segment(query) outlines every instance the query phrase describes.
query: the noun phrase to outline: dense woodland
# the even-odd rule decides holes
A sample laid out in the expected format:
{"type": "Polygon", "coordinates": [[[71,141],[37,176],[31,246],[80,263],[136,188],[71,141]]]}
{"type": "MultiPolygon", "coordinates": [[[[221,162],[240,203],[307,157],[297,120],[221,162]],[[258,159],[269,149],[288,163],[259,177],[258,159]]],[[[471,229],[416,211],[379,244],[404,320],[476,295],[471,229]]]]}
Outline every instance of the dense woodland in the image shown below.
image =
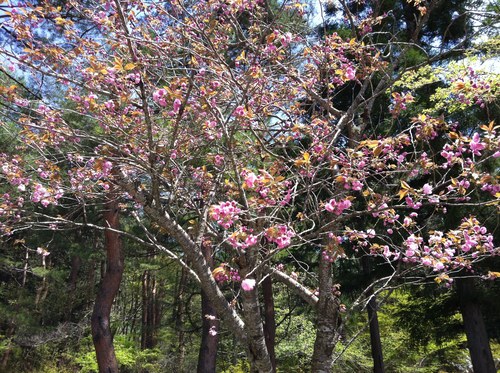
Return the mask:
{"type": "Polygon", "coordinates": [[[500,155],[500,2],[496,0],[335,0],[331,1],[261,0],[152,1],[148,0],[0,0],[0,371],[5,372],[373,372],[456,372],[495,373],[500,365],[499,159],[500,155]]]}

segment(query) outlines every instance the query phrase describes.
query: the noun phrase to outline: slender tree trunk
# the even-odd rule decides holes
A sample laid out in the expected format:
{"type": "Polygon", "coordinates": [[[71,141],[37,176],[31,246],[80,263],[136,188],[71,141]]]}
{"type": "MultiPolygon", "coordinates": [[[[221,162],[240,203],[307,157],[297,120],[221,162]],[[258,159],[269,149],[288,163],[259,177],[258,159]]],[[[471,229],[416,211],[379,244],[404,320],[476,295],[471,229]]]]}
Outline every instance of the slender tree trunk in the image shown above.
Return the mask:
{"type": "MultiPolygon", "coordinates": [[[[199,353],[197,368],[197,373],[212,373],[216,371],[216,362],[219,334],[218,335],[220,322],[216,311],[206,293],[202,289],[201,294],[201,298],[202,336],[199,353]]],[[[213,251],[212,246],[202,244],[201,247],[207,263],[212,270],[214,266],[212,255],[213,251]]]]}
{"type": "Polygon", "coordinates": [[[262,282],[262,288],[264,304],[264,332],[267,349],[270,357],[273,369],[273,373],[277,372],[276,371],[275,346],[276,327],[275,318],[274,304],[274,300],[272,284],[272,280],[271,276],[267,276],[262,282]]]}
{"type": "Polygon", "coordinates": [[[72,296],[75,291],[77,286],[78,278],[82,263],[82,260],[80,256],[76,255],[72,255],[71,260],[71,267],[70,274],[68,282],[69,288],[72,296]]]}
{"type": "Polygon", "coordinates": [[[141,336],[141,349],[147,349],[152,348],[153,342],[152,331],[153,325],[152,314],[152,310],[154,301],[150,283],[152,280],[151,275],[149,270],[145,270],[142,277],[142,313],[141,336]]]}
{"type": "MultiPolygon", "coordinates": [[[[367,310],[369,323],[371,350],[374,366],[373,373],[384,373],[383,353],[382,348],[378,318],[376,297],[374,294],[373,287],[370,287],[367,293],[369,300],[367,306],[367,310]]],[[[371,281],[370,258],[364,255],[361,260],[364,273],[368,281],[371,281]]]]}
{"type": "Polygon", "coordinates": [[[29,251],[28,247],[25,247],[25,258],[23,272],[22,287],[26,286],[28,268],[29,264],[29,251]]]}
{"type": "Polygon", "coordinates": [[[153,347],[156,347],[158,340],[158,331],[161,325],[162,316],[163,310],[163,300],[164,292],[163,290],[164,286],[164,282],[162,279],[161,281],[155,278],[155,285],[153,290],[155,295],[155,301],[153,311],[154,326],[153,328],[154,332],[153,337],[153,347]]]}
{"type": "Polygon", "coordinates": [[[339,304],[338,300],[332,292],[333,286],[331,268],[331,263],[324,259],[321,254],[319,269],[319,299],[317,307],[317,328],[312,361],[312,372],[317,373],[327,373],[331,372],[332,358],[333,349],[338,339],[338,330],[340,325],[339,304]]]}
{"type": "MultiPolygon", "coordinates": [[[[115,297],[118,292],[124,268],[124,264],[121,240],[118,233],[107,230],[105,232],[105,246],[107,258],[107,269],[97,294],[91,319],[92,335],[96,353],[97,361],[100,373],[113,373],[118,372],[118,365],[115,354],[113,344],[113,338],[110,327],[110,316],[112,304],[115,297]]],[[[112,194],[109,200],[105,203],[104,218],[106,226],[115,229],[119,229],[119,209],[118,202],[112,194]]]]}
{"type": "Polygon", "coordinates": [[[467,337],[467,342],[473,367],[474,373],[496,373],[495,363],[493,359],[485,326],[478,300],[476,299],[474,289],[474,280],[470,278],[460,279],[456,281],[458,293],[460,301],[460,306],[463,319],[465,332],[467,337]]]}
{"type": "Polygon", "coordinates": [[[143,272],[142,285],[142,313],[141,336],[141,349],[150,349],[156,347],[156,333],[161,315],[159,305],[157,281],[155,276],[149,269],[143,272]]]}
{"type": "Polygon", "coordinates": [[[187,279],[187,272],[185,268],[182,268],[179,283],[177,295],[177,313],[175,316],[176,323],[176,327],[178,331],[178,346],[176,368],[176,372],[183,372],[183,368],[184,364],[186,349],[185,342],[184,319],[184,315],[185,311],[184,306],[184,298],[187,279]]]}
{"type": "Polygon", "coordinates": [[[131,298],[130,307],[128,310],[128,314],[130,318],[130,324],[128,329],[131,336],[134,334],[135,330],[135,326],[137,317],[138,301],[138,297],[135,291],[132,291],[131,298]]]}
{"type": "Polygon", "coordinates": [[[72,316],[72,311],[75,306],[76,291],[77,287],[78,279],[82,264],[82,260],[80,256],[76,255],[72,255],[71,260],[71,268],[69,277],[68,282],[68,295],[66,307],[66,320],[71,320],[72,316]]]}
{"type": "Polygon", "coordinates": [[[96,275],[96,263],[93,259],[88,262],[89,269],[87,279],[87,287],[86,304],[92,299],[94,298],[95,281],[96,275]]]}

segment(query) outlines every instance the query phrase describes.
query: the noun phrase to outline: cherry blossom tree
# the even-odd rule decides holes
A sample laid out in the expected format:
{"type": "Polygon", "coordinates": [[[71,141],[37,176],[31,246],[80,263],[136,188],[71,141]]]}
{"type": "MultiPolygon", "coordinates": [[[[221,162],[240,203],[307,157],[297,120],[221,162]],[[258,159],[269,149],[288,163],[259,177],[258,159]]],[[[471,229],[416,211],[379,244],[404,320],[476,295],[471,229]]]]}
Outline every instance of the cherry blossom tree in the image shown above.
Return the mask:
{"type": "MultiPolygon", "coordinates": [[[[417,66],[401,66],[396,56],[408,51],[399,43],[369,43],[371,29],[391,14],[350,20],[355,31],[351,39],[334,34],[318,39],[303,33],[301,18],[308,6],[297,1],[284,1],[275,6],[266,1],[214,0],[190,3],[180,2],[115,1],[96,2],[92,8],[71,1],[66,4],[92,27],[85,30],[63,15],[64,9],[44,3],[12,10],[7,26],[23,46],[22,51],[2,46],[0,53],[13,71],[25,75],[33,85],[56,87],[65,100],[23,98],[17,85],[0,87],[5,109],[15,116],[19,133],[16,154],[0,154],[3,194],[0,198],[0,226],[6,239],[28,224],[58,230],[74,223],[53,212],[54,208],[97,203],[117,194],[124,214],[135,217],[147,232],[145,239],[109,226],[95,227],[121,234],[161,249],[157,236],[166,235],[176,242],[183,255],[162,249],[185,266],[219,316],[245,348],[253,371],[270,372],[274,370],[266,341],[259,294],[267,277],[284,283],[315,308],[317,322],[312,371],[329,372],[344,310],[332,271],[333,263],[346,257],[347,250],[381,258],[393,273],[370,286],[380,289],[399,276],[435,277],[441,284],[451,284],[454,273],[474,270],[476,262],[499,252],[486,225],[467,206],[497,211],[500,186],[490,166],[500,156],[498,130],[493,120],[477,124],[473,131],[439,113],[426,110],[403,120],[415,92],[394,90],[394,83],[439,59],[436,54],[417,66]],[[276,258],[292,255],[298,248],[306,248],[317,255],[317,273],[306,274],[316,280],[316,290],[305,286],[300,279],[288,273],[276,258]],[[374,106],[384,104],[393,121],[382,125],[373,118],[374,106]],[[448,211],[457,206],[463,207],[458,224],[450,228],[444,223],[448,211]],[[346,87],[353,87],[348,105],[337,105],[337,96],[346,87]],[[44,40],[38,37],[46,22],[52,22],[54,37],[44,40]],[[203,253],[207,246],[214,252],[215,269],[211,269],[203,253]]],[[[465,105],[491,105],[497,97],[498,82],[482,86],[481,100],[466,102],[470,84],[481,77],[471,76],[451,83],[452,94],[465,105]]],[[[420,14],[418,22],[426,23],[426,2],[408,1],[420,14]]]]}

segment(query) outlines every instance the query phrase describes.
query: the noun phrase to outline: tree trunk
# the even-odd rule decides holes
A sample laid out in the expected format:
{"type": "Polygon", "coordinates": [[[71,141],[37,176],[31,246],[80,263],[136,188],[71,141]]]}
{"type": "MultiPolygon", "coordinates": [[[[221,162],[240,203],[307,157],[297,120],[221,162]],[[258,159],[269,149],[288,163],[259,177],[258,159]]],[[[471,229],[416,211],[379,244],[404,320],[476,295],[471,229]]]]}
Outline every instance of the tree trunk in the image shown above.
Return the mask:
{"type": "Polygon", "coordinates": [[[317,328],[312,361],[312,372],[317,373],[327,373],[331,372],[332,358],[333,349],[338,339],[338,329],[340,325],[339,304],[338,300],[332,292],[333,288],[331,269],[331,263],[325,259],[321,254],[319,268],[319,299],[316,311],[317,315],[317,328]]]}
{"type": "MultiPolygon", "coordinates": [[[[107,269],[99,289],[96,299],[91,319],[92,335],[96,353],[97,361],[100,373],[113,373],[118,372],[118,366],[113,345],[113,338],[110,327],[110,316],[112,304],[115,297],[118,292],[124,268],[124,264],[121,240],[118,233],[107,230],[105,232],[105,246],[107,258],[107,269]]],[[[110,228],[119,229],[119,208],[117,200],[111,196],[105,205],[104,216],[105,225],[110,228]]]]}
{"type": "Polygon", "coordinates": [[[27,275],[29,266],[29,251],[28,247],[25,247],[25,258],[23,272],[22,287],[25,287],[27,279],[27,275]]]}
{"type": "Polygon", "coordinates": [[[82,261],[81,257],[75,254],[76,255],[72,255],[71,260],[71,269],[69,278],[68,282],[69,288],[71,295],[71,299],[73,299],[73,295],[76,290],[77,287],[78,277],[81,267],[82,263],[82,261]]]}
{"type": "Polygon", "coordinates": [[[496,373],[495,363],[493,359],[485,326],[478,300],[476,298],[474,290],[474,281],[471,277],[465,279],[459,279],[456,281],[458,293],[460,301],[460,306],[464,324],[468,347],[470,354],[473,367],[474,373],[496,373]]]}
{"type": "MultiPolygon", "coordinates": [[[[206,293],[202,289],[201,294],[201,298],[202,336],[199,353],[197,369],[197,373],[212,373],[216,371],[216,360],[219,335],[219,326],[220,322],[216,311],[206,293]]],[[[207,263],[212,270],[214,266],[212,255],[213,251],[211,245],[206,245],[202,244],[201,247],[207,263]]]]}
{"type": "Polygon", "coordinates": [[[184,315],[185,311],[184,306],[184,297],[187,279],[187,271],[184,267],[181,269],[181,273],[179,281],[178,290],[176,299],[177,303],[177,308],[176,306],[177,314],[173,316],[176,321],[176,326],[178,333],[178,346],[176,368],[176,372],[183,372],[184,361],[185,357],[186,349],[185,342],[184,319],[184,315]]]}
{"type": "Polygon", "coordinates": [[[242,295],[243,311],[245,323],[245,331],[248,338],[248,355],[250,362],[252,372],[267,373],[273,372],[273,370],[264,335],[263,325],[260,308],[258,293],[258,286],[256,285],[252,290],[248,291],[242,290],[242,295]]]}
{"type": "MultiPolygon", "coordinates": [[[[368,300],[367,309],[369,323],[371,350],[374,366],[373,373],[384,373],[384,369],[382,345],[381,343],[377,309],[377,301],[374,292],[373,287],[370,287],[367,293],[368,300]]],[[[364,273],[368,281],[371,281],[370,268],[370,257],[364,256],[361,260],[364,273]]]]}
{"type": "Polygon", "coordinates": [[[272,280],[270,276],[267,276],[262,282],[262,288],[264,304],[264,332],[267,349],[270,357],[273,369],[273,373],[277,372],[276,371],[275,347],[276,325],[275,320],[274,301],[272,284],[272,280]]]}
{"type": "Polygon", "coordinates": [[[95,287],[96,269],[96,264],[95,260],[91,259],[88,263],[88,268],[89,266],[87,277],[87,285],[86,304],[89,304],[92,298],[93,300],[94,296],[95,287]]]}
{"type": "Polygon", "coordinates": [[[72,310],[74,309],[75,305],[76,294],[78,279],[80,272],[82,264],[82,260],[80,256],[76,255],[72,255],[71,260],[71,268],[69,277],[68,282],[68,295],[66,307],[66,320],[69,321],[71,320],[73,314],[72,310]]]}
{"type": "Polygon", "coordinates": [[[156,312],[155,313],[156,303],[156,287],[154,275],[153,276],[149,270],[143,272],[142,285],[142,312],[141,345],[141,349],[149,349],[154,348],[155,344],[156,312]]]}

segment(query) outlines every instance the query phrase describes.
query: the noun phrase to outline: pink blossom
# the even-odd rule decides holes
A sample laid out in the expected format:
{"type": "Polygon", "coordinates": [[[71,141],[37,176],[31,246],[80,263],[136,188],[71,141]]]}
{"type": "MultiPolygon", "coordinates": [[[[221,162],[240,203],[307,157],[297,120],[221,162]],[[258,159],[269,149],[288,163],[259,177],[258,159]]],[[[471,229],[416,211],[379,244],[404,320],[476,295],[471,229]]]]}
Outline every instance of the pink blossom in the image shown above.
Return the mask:
{"type": "Polygon", "coordinates": [[[435,271],[439,271],[444,269],[444,265],[441,261],[437,260],[434,264],[434,269],[435,271]]]}
{"type": "Polygon", "coordinates": [[[478,133],[474,133],[472,139],[470,143],[470,148],[473,154],[476,155],[481,155],[480,151],[485,149],[485,144],[480,141],[480,137],[478,133]]]}
{"type": "Polygon", "coordinates": [[[178,113],[180,108],[182,104],[182,103],[179,99],[175,99],[173,103],[173,111],[176,113],[178,113]]]}
{"type": "Polygon", "coordinates": [[[109,161],[104,161],[102,165],[102,171],[104,175],[108,175],[111,170],[113,166],[113,164],[109,161]]]}
{"type": "Polygon", "coordinates": [[[354,80],[355,78],[356,70],[351,66],[349,66],[345,71],[345,75],[348,80],[354,80]]]}
{"type": "Polygon", "coordinates": [[[222,202],[218,205],[212,206],[210,214],[211,218],[217,221],[217,223],[226,229],[230,228],[233,224],[235,220],[239,219],[238,213],[242,210],[238,208],[235,201],[225,201],[227,202],[222,202]]]}
{"type": "Polygon", "coordinates": [[[243,250],[248,248],[257,244],[258,240],[258,236],[253,235],[246,232],[248,230],[243,226],[242,230],[234,232],[228,239],[228,242],[235,248],[243,249],[243,250]]]}
{"type": "Polygon", "coordinates": [[[283,199],[280,203],[281,206],[285,206],[290,202],[292,195],[291,196],[292,189],[288,189],[287,193],[283,199]]]}
{"type": "Polygon", "coordinates": [[[245,111],[244,107],[240,105],[241,106],[237,106],[234,112],[235,117],[236,116],[239,116],[240,117],[245,115],[245,111]]]}
{"type": "Polygon", "coordinates": [[[224,157],[222,155],[217,154],[214,158],[214,162],[216,166],[220,166],[223,165],[224,161],[224,157]]]}
{"type": "Polygon", "coordinates": [[[159,105],[163,107],[167,106],[167,104],[165,100],[165,97],[167,93],[165,89],[159,89],[153,93],[153,100],[159,105]]]}
{"type": "Polygon", "coordinates": [[[426,255],[423,259],[422,257],[421,263],[425,266],[431,267],[433,264],[433,262],[431,258],[427,256],[426,255]]]}
{"type": "Polygon", "coordinates": [[[387,258],[391,258],[390,257],[392,254],[388,245],[385,245],[384,248],[383,252],[383,256],[387,258]]]}
{"type": "Polygon", "coordinates": [[[109,100],[104,103],[104,104],[107,109],[111,111],[114,110],[115,106],[114,102],[111,100],[109,100]]]}
{"type": "Polygon", "coordinates": [[[256,282],[256,280],[254,279],[244,279],[241,284],[241,288],[245,291],[251,291],[255,288],[256,282]]]}
{"type": "Polygon", "coordinates": [[[254,187],[254,183],[257,181],[257,177],[254,172],[249,172],[245,174],[245,178],[244,180],[246,184],[249,188],[253,188],[254,187]]]}
{"type": "Polygon", "coordinates": [[[408,257],[413,257],[415,255],[415,251],[412,249],[408,249],[405,251],[405,255],[408,257]]]}
{"type": "Polygon", "coordinates": [[[327,203],[325,205],[325,210],[326,210],[335,214],[336,215],[341,215],[344,210],[350,208],[352,204],[350,200],[348,199],[342,200],[338,202],[334,199],[332,199],[327,203]]]}
{"type": "Polygon", "coordinates": [[[352,182],[351,187],[352,185],[352,190],[358,191],[362,190],[363,184],[358,180],[356,180],[352,182]]]}
{"type": "Polygon", "coordinates": [[[295,232],[291,229],[290,229],[285,225],[280,225],[269,228],[265,231],[265,237],[271,242],[276,243],[279,249],[287,248],[291,243],[291,238],[295,237],[295,232]]]}
{"type": "Polygon", "coordinates": [[[431,185],[427,183],[423,186],[422,190],[423,194],[429,195],[432,194],[432,190],[433,190],[431,185]]]}
{"type": "Polygon", "coordinates": [[[291,43],[293,39],[293,35],[289,32],[288,32],[281,36],[281,39],[282,45],[286,47],[287,46],[291,43]]]}

